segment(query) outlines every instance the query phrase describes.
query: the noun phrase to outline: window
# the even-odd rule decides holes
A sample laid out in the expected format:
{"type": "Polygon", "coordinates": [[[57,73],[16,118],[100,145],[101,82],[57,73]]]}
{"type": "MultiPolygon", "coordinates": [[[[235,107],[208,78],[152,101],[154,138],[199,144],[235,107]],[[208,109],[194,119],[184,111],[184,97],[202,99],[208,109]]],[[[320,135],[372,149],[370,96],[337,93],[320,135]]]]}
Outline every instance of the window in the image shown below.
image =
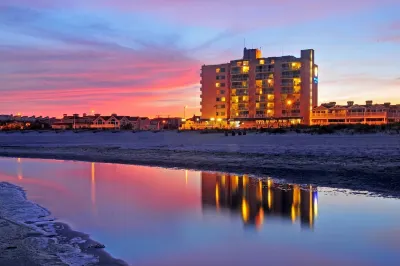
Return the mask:
{"type": "Polygon", "coordinates": [[[221,87],[225,87],[225,83],[221,83],[220,85],[221,87]]]}
{"type": "Polygon", "coordinates": [[[222,80],[225,80],[225,76],[220,76],[221,81],[222,80]]]}
{"type": "Polygon", "coordinates": [[[220,94],[225,94],[225,90],[220,90],[220,94]]]}
{"type": "Polygon", "coordinates": [[[218,82],[217,81],[216,86],[217,88],[221,86],[222,85],[218,82]]]}
{"type": "Polygon", "coordinates": [[[221,98],[217,97],[216,100],[218,102],[222,101],[221,100],[221,98]]]}
{"type": "Polygon", "coordinates": [[[249,65],[249,61],[243,61],[243,66],[248,66],[249,65]]]}
{"type": "Polygon", "coordinates": [[[225,72],[225,68],[220,68],[220,72],[223,73],[225,72]]]}
{"type": "Polygon", "coordinates": [[[220,78],[220,76],[216,76],[216,80],[219,80],[220,78]]]}
{"type": "Polygon", "coordinates": [[[221,71],[220,67],[219,69],[218,67],[216,70],[216,73],[220,73],[221,71]]]}
{"type": "Polygon", "coordinates": [[[243,66],[242,71],[242,73],[248,73],[249,71],[249,66],[243,66]]]}
{"type": "Polygon", "coordinates": [[[225,116],[225,112],[221,112],[221,116],[225,116]]]}
{"type": "Polygon", "coordinates": [[[260,65],[264,65],[265,64],[265,60],[264,59],[260,59],[259,62],[260,65]]]}
{"type": "Polygon", "coordinates": [[[221,97],[221,101],[224,102],[226,101],[226,98],[225,97],[221,97]]]}

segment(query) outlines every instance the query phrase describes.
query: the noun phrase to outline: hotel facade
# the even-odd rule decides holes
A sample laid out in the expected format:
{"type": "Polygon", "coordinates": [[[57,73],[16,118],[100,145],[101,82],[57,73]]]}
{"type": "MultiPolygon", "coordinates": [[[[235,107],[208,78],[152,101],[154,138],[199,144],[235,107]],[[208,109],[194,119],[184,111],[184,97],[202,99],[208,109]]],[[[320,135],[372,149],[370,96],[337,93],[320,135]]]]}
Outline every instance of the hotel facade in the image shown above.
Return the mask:
{"type": "Polygon", "coordinates": [[[257,124],[273,120],[283,119],[309,125],[312,108],[318,105],[318,67],[315,63],[314,49],[302,50],[300,57],[291,56],[273,57],[262,57],[261,50],[244,48],[243,58],[217,65],[203,65],[201,71],[201,119],[213,121],[226,121],[230,123],[237,121],[257,124]]]}

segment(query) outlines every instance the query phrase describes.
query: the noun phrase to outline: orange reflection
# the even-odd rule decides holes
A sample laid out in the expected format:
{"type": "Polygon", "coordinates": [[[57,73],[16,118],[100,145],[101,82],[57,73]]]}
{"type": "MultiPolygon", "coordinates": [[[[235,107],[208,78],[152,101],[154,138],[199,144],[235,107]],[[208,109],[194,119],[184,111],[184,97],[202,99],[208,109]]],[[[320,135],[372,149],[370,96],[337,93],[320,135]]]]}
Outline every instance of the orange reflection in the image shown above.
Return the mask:
{"type": "Polygon", "coordinates": [[[215,192],[215,198],[217,210],[219,210],[220,205],[219,204],[220,199],[219,196],[219,192],[220,194],[219,189],[219,185],[220,184],[216,183],[215,192]]]}
{"type": "Polygon", "coordinates": [[[239,180],[239,176],[235,175],[233,178],[232,183],[232,190],[235,191],[238,189],[239,180]]]}
{"type": "Polygon", "coordinates": [[[249,219],[249,206],[246,199],[244,197],[242,200],[242,217],[245,222],[247,222],[249,219]]]}
{"type": "Polygon", "coordinates": [[[188,170],[185,170],[185,174],[186,186],[188,183],[188,170]]]}
{"type": "Polygon", "coordinates": [[[18,165],[17,163],[17,174],[18,180],[22,180],[23,178],[23,173],[22,166],[21,162],[22,162],[21,158],[18,158],[17,161],[18,165]]]}
{"type": "Polygon", "coordinates": [[[96,186],[95,173],[95,163],[92,162],[91,165],[91,200],[93,205],[97,204],[96,203],[96,191],[95,184],[96,186]]]}
{"type": "Polygon", "coordinates": [[[203,206],[212,206],[217,209],[224,208],[241,215],[244,223],[247,225],[252,225],[256,228],[261,228],[267,216],[279,216],[292,221],[294,223],[298,221],[301,227],[313,227],[318,210],[317,201],[317,193],[311,188],[310,190],[303,190],[300,186],[288,184],[283,185],[279,184],[274,185],[272,180],[259,179],[255,182],[252,182],[250,177],[216,173],[202,173],[201,188],[203,206]]]}
{"type": "Polygon", "coordinates": [[[267,201],[268,205],[268,206],[269,211],[272,207],[273,195],[273,193],[270,187],[268,185],[268,197],[267,199],[268,203],[267,201]]]}
{"type": "Polygon", "coordinates": [[[255,220],[256,227],[259,229],[261,228],[264,222],[264,211],[262,207],[260,207],[259,211],[255,220]]]}
{"type": "Polygon", "coordinates": [[[259,180],[258,183],[257,196],[257,200],[261,202],[262,202],[262,198],[263,194],[262,189],[263,189],[263,185],[261,180],[259,180]]]}

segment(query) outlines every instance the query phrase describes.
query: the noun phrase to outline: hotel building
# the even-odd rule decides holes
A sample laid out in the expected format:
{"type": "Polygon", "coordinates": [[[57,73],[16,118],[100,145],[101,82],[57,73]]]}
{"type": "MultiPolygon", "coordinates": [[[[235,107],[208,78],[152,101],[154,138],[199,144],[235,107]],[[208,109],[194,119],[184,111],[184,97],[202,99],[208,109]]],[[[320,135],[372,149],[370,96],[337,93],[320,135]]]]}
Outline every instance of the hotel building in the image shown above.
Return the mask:
{"type": "Polygon", "coordinates": [[[213,121],[246,121],[259,122],[276,119],[291,119],[306,124],[310,124],[310,115],[313,107],[318,105],[318,67],[315,63],[314,50],[302,50],[300,57],[291,56],[273,57],[262,57],[261,50],[244,48],[243,58],[217,65],[203,65],[201,72],[201,118],[213,121]]]}

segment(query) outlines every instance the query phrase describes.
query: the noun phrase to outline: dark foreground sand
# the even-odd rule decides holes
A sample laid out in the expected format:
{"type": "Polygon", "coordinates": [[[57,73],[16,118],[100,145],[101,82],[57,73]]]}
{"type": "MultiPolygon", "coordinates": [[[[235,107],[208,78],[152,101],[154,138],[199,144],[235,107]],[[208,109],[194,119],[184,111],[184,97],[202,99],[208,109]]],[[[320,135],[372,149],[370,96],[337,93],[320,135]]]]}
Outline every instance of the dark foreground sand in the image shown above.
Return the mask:
{"type": "Polygon", "coordinates": [[[122,261],[115,259],[105,252],[102,245],[90,239],[88,235],[71,230],[67,225],[53,221],[48,211],[26,199],[25,194],[19,187],[6,183],[0,183],[0,265],[14,266],[24,266],[47,265],[51,266],[64,265],[128,265],[122,261]]]}

